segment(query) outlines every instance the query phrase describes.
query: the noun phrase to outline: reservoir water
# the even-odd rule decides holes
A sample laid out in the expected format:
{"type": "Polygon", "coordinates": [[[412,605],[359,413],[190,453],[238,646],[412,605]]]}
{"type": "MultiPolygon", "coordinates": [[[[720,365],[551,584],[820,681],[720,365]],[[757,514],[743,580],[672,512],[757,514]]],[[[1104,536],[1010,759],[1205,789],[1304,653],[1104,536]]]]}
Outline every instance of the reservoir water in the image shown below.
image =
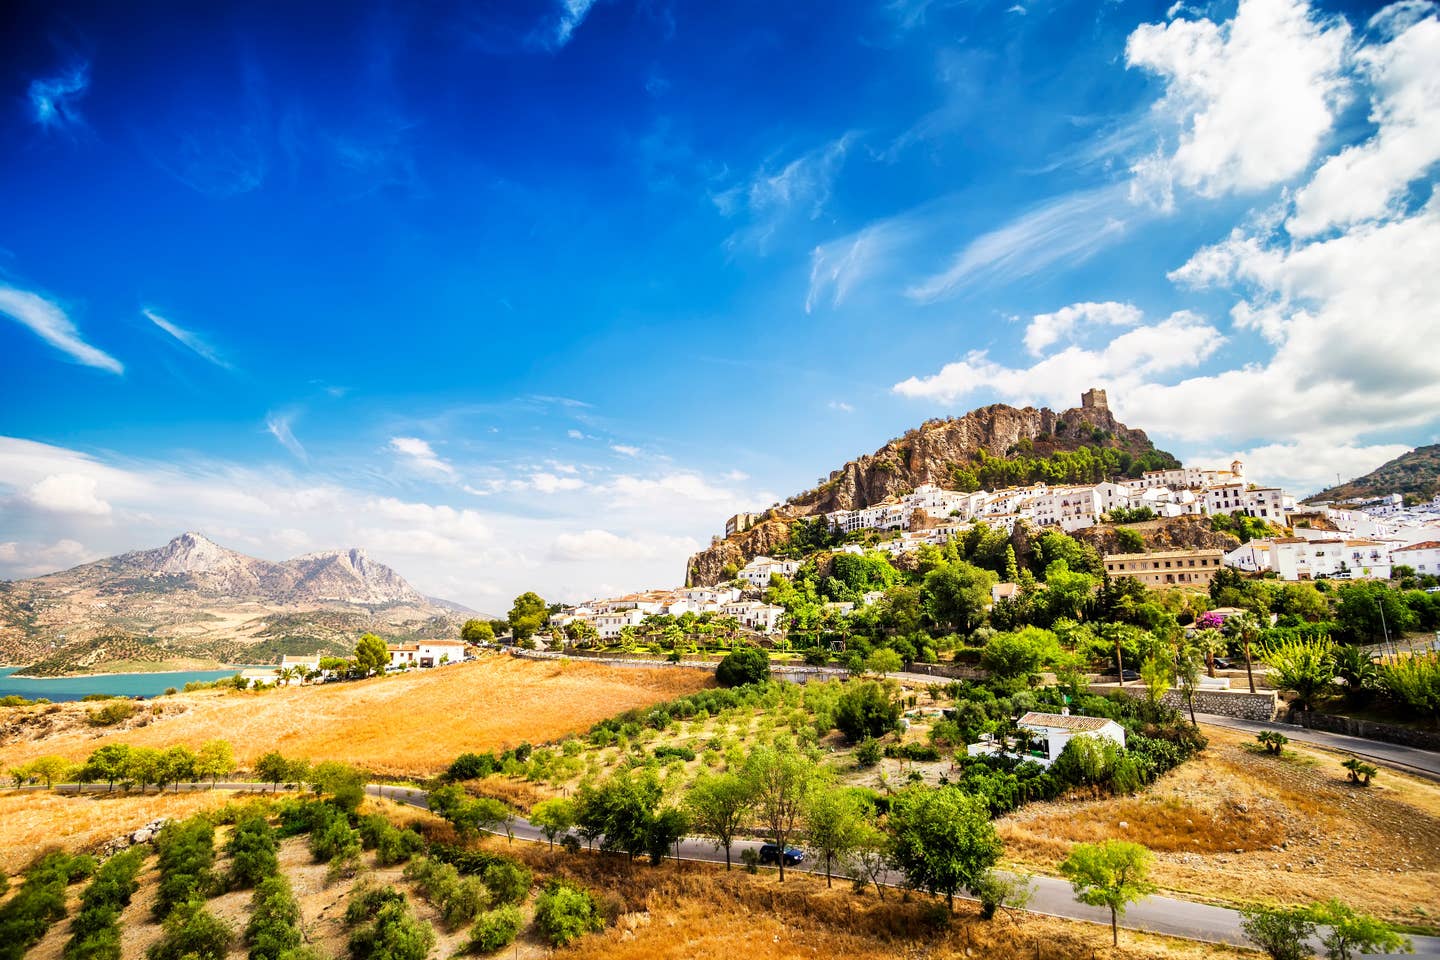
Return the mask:
{"type": "Polygon", "coordinates": [[[230,676],[248,667],[237,666],[221,670],[114,674],[57,678],[18,678],[12,676],[20,667],[0,668],[0,696],[17,695],[30,699],[45,698],[56,702],[78,700],[89,694],[106,694],[132,697],[137,696],[152,697],[162,695],[167,688],[182,690],[187,682],[207,681],[230,676]]]}

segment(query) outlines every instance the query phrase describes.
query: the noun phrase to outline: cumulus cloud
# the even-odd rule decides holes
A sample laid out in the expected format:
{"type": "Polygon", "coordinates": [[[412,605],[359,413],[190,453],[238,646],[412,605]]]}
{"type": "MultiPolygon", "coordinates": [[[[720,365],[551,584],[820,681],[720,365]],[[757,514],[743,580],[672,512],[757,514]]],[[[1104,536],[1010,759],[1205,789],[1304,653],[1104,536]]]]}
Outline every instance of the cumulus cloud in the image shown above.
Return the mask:
{"type": "Polygon", "coordinates": [[[1158,120],[1178,131],[1175,145],[1164,144],[1135,166],[1137,192],[1167,206],[1172,203],[1174,184],[1210,197],[1241,191],[1252,191],[1288,181],[1304,172],[1332,129],[1346,91],[1344,56],[1352,33],[1345,20],[1323,17],[1304,0],[1241,0],[1234,18],[1219,25],[1208,19],[1172,19],[1168,23],[1142,25],[1131,34],[1126,45],[1126,64],[1153,72],[1166,80],[1166,93],[1153,107],[1158,120]]]}
{"type": "Polygon", "coordinates": [[[1136,326],[1097,350],[1073,345],[1049,355],[1030,366],[1014,367],[993,361],[986,351],[973,351],[961,360],[944,365],[937,373],[922,377],[913,376],[893,386],[899,395],[951,404],[978,391],[988,390],[1012,402],[1029,403],[1041,402],[1062,408],[1072,405],[1083,391],[1094,384],[1108,387],[1114,397],[1141,385],[1147,377],[1192,368],[1209,358],[1225,342],[1222,333],[1202,317],[1188,311],[1179,311],[1155,323],[1136,326]]]}
{"type": "Polygon", "coordinates": [[[117,374],[123,374],[124,368],[120,361],[83,340],[74,324],[59,305],[35,293],[0,284],[0,313],[8,316],[25,326],[48,343],[70,356],[78,363],[117,374]]]}
{"type": "Polygon", "coordinates": [[[49,474],[29,488],[27,499],[36,506],[49,511],[95,516],[104,516],[111,513],[112,505],[96,496],[98,481],[93,477],[73,473],[49,474]]]}
{"type": "Polygon", "coordinates": [[[531,474],[529,478],[530,485],[538,492],[548,494],[564,491],[580,490],[586,486],[584,480],[573,476],[559,476],[554,473],[541,471],[531,474]]]}
{"type": "Polygon", "coordinates": [[[71,539],[63,539],[51,544],[10,541],[0,542],[0,569],[7,569],[12,576],[25,577],[40,575],[68,568],[98,559],[102,556],[89,550],[78,541],[71,539]]]}
{"type": "Polygon", "coordinates": [[[204,359],[218,366],[228,369],[230,365],[199,335],[178,325],[173,323],[149,308],[145,308],[140,312],[155,325],[188,349],[204,359]]]}
{"type": "Polygon", "coordinates": [[[1292,236],[1303,237],[1396,213],[1409,185],[1440,162],[1440,25],[1431,7],[1430,15],[1414,22],[1384,45],[1363,47],[1357,54],[1358,65],[1374,91],[1370,119],[1377,127],[1375,135],[1364,143],[1349,146],[1327,160],[1296,197],[1294,211],[1285,226],[1292,236]]]}
{"type": "Polygon", "coordinates": [[[641,452],[640,448],[632,445],[618,444],[612,444],[610,448],[613,451],[623,456],[630,457],[637,457],[641,452]]]}
{"type": "Polygon", "coordinates": [[[421,472],[454,480],[456,476],[456,469],[436,453],[428,442],[422,439],[413,437],[392,437],[389,444],[391,450],[396,453],[411,467],[421,472]]]}
{"type": "Polygon", "coordinates": [[[1140,322],[1143,313],[1132,304],[1109,302],[1086,302],[1069,305],[1055,312],[1035,315],[1027,326],[1024,338],[1025,347],[1032,355],[1041,356],[1044,350],[1060,340],[1069,338],[1079,329],[1087,325],[1134,326],[1140,322]]]}

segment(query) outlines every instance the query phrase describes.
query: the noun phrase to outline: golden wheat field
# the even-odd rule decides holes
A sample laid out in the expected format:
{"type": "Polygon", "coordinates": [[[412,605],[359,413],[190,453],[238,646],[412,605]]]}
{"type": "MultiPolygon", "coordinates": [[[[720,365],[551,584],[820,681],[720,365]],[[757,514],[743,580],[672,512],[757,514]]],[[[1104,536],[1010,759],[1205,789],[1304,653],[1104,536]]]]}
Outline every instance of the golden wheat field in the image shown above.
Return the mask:
{"type": "Polygon", "coordinates": [[[271,749],[312,760],[341,759],[383,776],[432,776],[461,752],[496,748],[528,741],[538,743],[583,730],[602,718],[688,693],[714,683],[704,671],[625,668],[586,663],[528,661],[492,655],[476,662],[361,681],[253,692],[203,691],[154,700],[135,720],[115,728],[93,728],[83,721],[87,705],[69,705],[46,715],[47,707],[9,708],[36,714],[34,724],[21,724],[11,717],[0,750],[0,768],[7,768],[46,753],[78,760],[108,741],[155,747],[184,744],[196,747],[209,739],[229,739],[242,766],[271,749]]]}
{"type": "Polygon", "coordinates": [[[1333,896],[1396,921],[1433,926],[1440,917],[1440,785],[1385,769],[1368,789],[1347,783],[1340,755],[1291,743],[1282,759],[1258,752],[1250,735],[1217,727],[1204,728],[1211,744],[1203,753],[1135,796],[1027,805],[996,822],[1009,859],[1028,868],[1053,873],[1072,843],[1121,838],[1142,842],[1156,852],[1155,878],[1163,889],[1191,898],[1233,903],[1272,901],[1298,903],[1333,896]]]}

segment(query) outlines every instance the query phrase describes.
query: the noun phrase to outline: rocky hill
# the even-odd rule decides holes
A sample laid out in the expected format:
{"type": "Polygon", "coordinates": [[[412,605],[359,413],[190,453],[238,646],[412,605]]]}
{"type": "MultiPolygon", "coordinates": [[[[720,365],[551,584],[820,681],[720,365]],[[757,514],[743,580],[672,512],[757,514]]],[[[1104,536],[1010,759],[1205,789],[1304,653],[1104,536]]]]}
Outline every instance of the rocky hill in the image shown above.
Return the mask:
{"type": "Polygon", "coordinates": [[[451,635],[466,611],[461,605],[427,599],[392,569],[369,558],[362,549],[314,553],[279,563],[255,558],[221,546],[199,533],[189,532],[156,549],[135,551],[29,580],[0,583],[0,662],[35,665],[38,673],[55,673],[125,664],[160,664],[184,661],[267,662],[282,653],[347,650],[365,629],[393,637],[451,635]]]}
{"type": "Polygon", "coordinates": [[[1172,455],[1157,449],[1142,430],[1129,428],[1115,418],[1101,389],[1084,393],[1081,406],[1063,411],[993,404],[954,418],[930,420],[870,453],[848,462],[817,487],[793,497],[765,515],[761,522],[715,543],[689,560],[687,580],[699,584],[717,583],[727,565],[742,565],[754,556],[774,552],[788,541],[789,524],[797,519],[870,506],[924,484],[965,491],[1039,482],[1096,482],[1180,465],[1172,455]]]}
{"type": "Polygon", "coordinates": [[[1326,489],[1306,499],[1306,503],[1381,496],[1398,492],[1409,498],[1428,500],[1440,494],[1440,443],[1417,448],[1387,462],[1368,474],[1343,484],[1326,489]]]}

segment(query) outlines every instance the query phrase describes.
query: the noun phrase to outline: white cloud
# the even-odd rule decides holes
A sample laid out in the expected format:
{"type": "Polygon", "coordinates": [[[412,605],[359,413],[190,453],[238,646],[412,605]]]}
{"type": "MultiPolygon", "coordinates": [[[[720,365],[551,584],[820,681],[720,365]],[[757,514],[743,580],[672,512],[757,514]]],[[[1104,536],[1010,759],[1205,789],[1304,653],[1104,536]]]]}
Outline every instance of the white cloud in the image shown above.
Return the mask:
{"type": "Polygon", "coordinates": [[[552,35],[552,45],[557,48],[565,46],[588,15],[597,0],[558,0],[558,9],[552,35]]]}
{"type": "Polygon", "coordinates": [[[14,541],[0,542],[0,568],[9,570],[12,576],[25,577],[40,575],[68,568],[98,559],[100,555],[88,550],[78,541],[71,539],[63,539],[52,544],[24,543],[14,541]]]}
{"type": "Polygon", "coordinates": [[[96,516],[105,516],[111,513],[111,505],[96,496],[97,484],[96,478],[74,473],[49,474],[30,487],[27,498],[31,504],[49,511],[96,516]]]}
{"type": "Polygon", "coordinates": [[[827,405],[829,409],[844,413],[851,413],[855,409],[852,405],[846,402],[837,400],[831,400],[827,405]]]}
{"type": "Polygon", "coordinates": [[[1067,195],[1046,203],[968,242],[953,258],[948,267],[913,284],[906,293],[917,302],[932,302],[954,293],[958,288],[982,278],[993,280],[1016,280],[1059,265],[1077,265],[1120,239],[1142,212],[1127,205],[1124,186],[1109,186],[1067,195]]]}
{"type": "Polygon", "coordinates": [[[308,461],[308,456],[306,450],[293,433],[292,426],[295,415],[288,413],[272,413],[267,415],[265,423],[266,430],[287,450],[294,456],[302,461],[308,461]]]}
{"type": "Polygon", "coordinates": [[[549,494],[564,491],[572,491],[582,489],[587,485],[581,478],[570,476],[559,476],[554,473],[546,472],[537,472],[530,475],[529,480],[532,487],[539,492],[549,494]]]}
{"type": "Polygon", "coordinates": [[[1409,185],[1440,162],[1440,25],[1431,8],[1431,15],[1412,24],[1387,44],[1363,47],[1356,55],[1360,68],[1374,89],[1370,119],[1379,129],[1366,143],[1348,146],[1321,166],[1311,182],[1296,194],[1294,213],[1285,225],[1293,236],[1305,237],[1398,212],[1397,206],[1409,185]]]}
{"type": "Polygon", "coordinates": [[[1166,95],[1154,106],[1156,116],[1178,128],[1178,143],[1172,151],[1163,146],[1136,165],[1137,193],[1169,206],[1174,183],[1205,196],[1255,190],[1290,180],[1303,173],[1331,130],[1345,92],[1343,60],[1350,33],[1349,25],[1340,19],[1324,19],[1303,0],[1241,0],[1234,18],[1219,25],[1207,19],[1174,19],[1164,24],[1143,24],[1130,35],[1126,48],[1127,65],[1151,70],[1166,80],[1166,95]]]}
{"type": "Polygon", "coordinates": [[[231,366],[200,336],[169,321],[151,309],[145,308],[140,312],[158,327],[184,346],[204,359],[227,370],[231,366]]]}
{"type": "Polygon", "coordinates": [[[555,537],[548,554],[549,559],[560,562],[572,562],[606,560],[627,560],[650,559],[683,551],[688,554],[699,549],[699,543],[691,538],[660,537],[642,538],[620,536],[604,529],[589,529],[578,533],[565,533],[555,537]]]}
{"type": "Polygon", "coordinates": [[[762,253],[767,252],[771,239],[792,219],[802,217],[811,221],[820,217],[831,197],[834,183],[857,136],[851,131],[812,149],[786,163],[777,170],[764,165],[746,181],[714,195],[711,199],[722,215],[729,217],[745,213],[749,222],[747,226],[736,231],[726,240],[729,248],[752,247],[762,253]]]}
{"type": "Polygon", "coordinates": [[[1074,404],[1082,391],[1097,384],[1109,388],[1112,398],[1138,386],[1148,377],[1195,367],[1211,356],[1225,340],[1219,331],[1198,315],[1181,310],[1158,323],[1138,326],[1110,341],[1103,349],[1093,350],[1070,346],[1027,367],[1009,367],[991,360],[986,351],[973,351],[960,361],[945,364],[937,373],[924,377],[911,377],[892,388],[900,395],[951,404],[975,392],[988,389],[1009,401],[1021,403],[1042,402],[1062,409],[1074,404]]]}
{"type": "Polygon", "coordinates": [[[30,329],[44,340],[82,364],[122,375],[125,369],[119,360],[85,342],[68,316],[57,304],[34,293],[0,284],[0,314],[5,314],[30,329]]]}
{"type": "Polygon", "coordinates": [[[453,480],[456,475],[455,468],[436,453],[428,442],[422,439],[413,437],[392,437],[389,445],[392,450],[403,457],[409,465],[420,471],[453,480]]]}
{"type": "Polygon", "coordinates": [[[611,444],[610,450],[627,457],[637,457],[641,452],[640,448],[632,445],[618,444],[611,444]]]}
{"type": "Polygon", "coordinates": [[[89,63],[80,63],[53,77],[36,79],[31,82],[27,91],[35,121],[45,128],[66,128],[84,125],[84,120],[78,109],[77,103],[89,89],[90,81],[89,63]]]}
{"type": "Polygon", "coordinates": [[[1027,326],[1024,338],[1025,346],[1032,355],[1039,356],[1054,343],[1071,337],[1080,326],[1088,325],[1134,326],[1140,322],[1142,315],[1140,309],[1130,304],[1109,301],[1079,303],[1067,306],[1055,312],[1035,315],[1027,326]]]}

